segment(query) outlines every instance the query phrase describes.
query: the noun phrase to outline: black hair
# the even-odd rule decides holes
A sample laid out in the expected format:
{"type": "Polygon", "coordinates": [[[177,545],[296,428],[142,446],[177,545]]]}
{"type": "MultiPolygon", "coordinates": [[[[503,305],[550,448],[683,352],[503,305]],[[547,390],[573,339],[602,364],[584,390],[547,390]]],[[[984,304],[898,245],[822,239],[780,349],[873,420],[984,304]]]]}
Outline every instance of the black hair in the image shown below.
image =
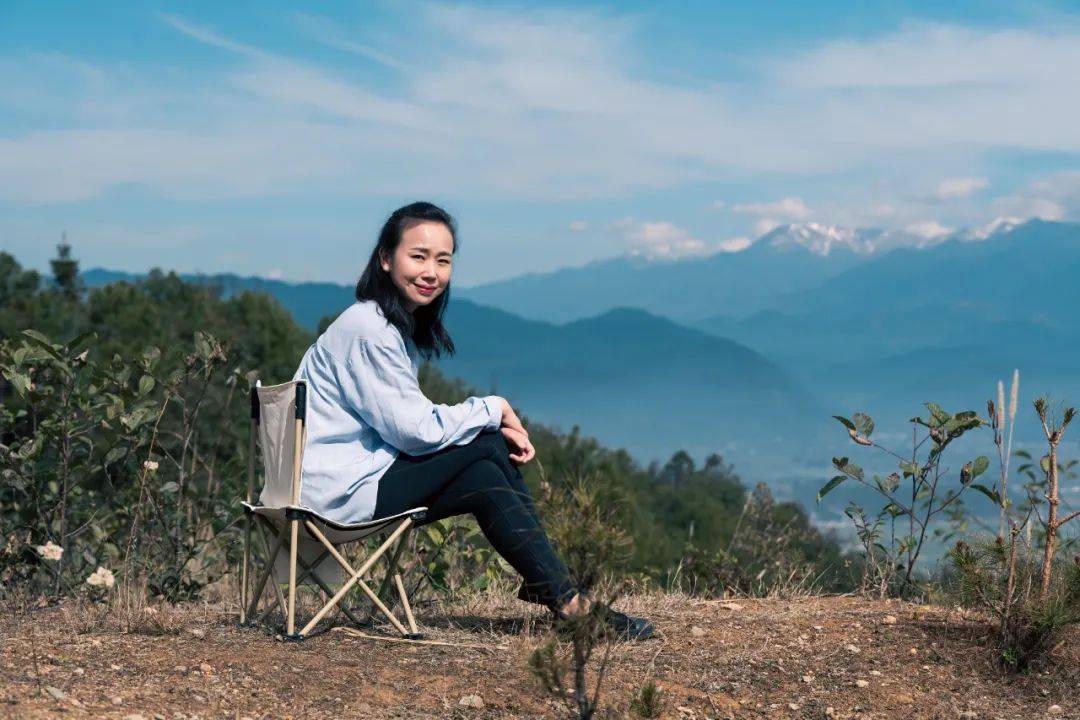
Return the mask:
{"type": "Polygon", "coordinates": [[[441,320],[450,297],[449,283],[435,300],[426,305],[417,307],[412,314],[403,307],[401,294],[380,262],[380,250],[393,259],[405,226],[411,221],[431,221],[443,223],[450,232],[453,242],[453,253],[457,252],[458,244],[456,223],[450,214],[434,204],[420,201],[396,209],[385,221],[368,263],[357,284],[355,294],[358,301],[373,300],[378,303],[386,319],[398,329],[404,338],[411,338],[424,358],[430,360],[432,356],[440,357],[443,352],[453,356],[456,348],[441,320]]]}

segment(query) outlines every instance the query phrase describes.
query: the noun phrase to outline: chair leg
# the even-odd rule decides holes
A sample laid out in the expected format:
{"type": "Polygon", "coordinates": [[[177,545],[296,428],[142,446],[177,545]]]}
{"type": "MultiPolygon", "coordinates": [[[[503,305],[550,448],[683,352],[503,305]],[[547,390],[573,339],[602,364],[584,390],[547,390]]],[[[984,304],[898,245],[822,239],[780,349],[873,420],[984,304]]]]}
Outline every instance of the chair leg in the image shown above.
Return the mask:
{"type": "Polygon", "coordinates": [[[249,615],[254,615],[256,611],[258,603],[262,595],[266,582],[270,575],[277,557],[285,538],[283,533],[278,533],[276,542],[272,550],[267,557],[267,561],[266,565],[261,572],[255,587],[247,613],[249,615]]]}
{"type": "Polygon", "coordinates": [[[241,626],[246,624],[247,616],[247,605],[248,577],[250,561],[251,527],[251,517],[250,513],[245,513],[243,553],[240,582],[240,613],[239,622],[241,626]]]}
{"type": "Polygon", "coordinates": [[[290,520],[290,541],[289,574],[287,625],[287,635],[292,637],[295,633],[296,577],[299,520],[290,520]]]}
{"type": "MultiPolygon", "coordinates": [[[[395,548],[394,552],[389,558],[385,576],[378,590],[377,596],[386,603],[390,586],[397,569],[400,557],[408,541],[411,528],[403,533],[395,548]]],[[[369,610],[369,616],[373,611],[369,610]]]]}
{"type": "Polygon", "coordinates": [[[418,635],[419,633],[409,601],[401,577],[400,573],[394,573],[394,580],[406,617],[412,635],[418,635]]]}
{"type": "MultiPolygon", "coordinates": [[[[273,588],[271,598],[284,615],[287,611],[287,606],[284,595],[281,590],[281,583],[276,571],[276,552],[269,564],[271,584],[273,588]]],[[[262,623],[270,614],[274,610],[275,604],[268,604],[266,608],[259,614],[255,621],[256,624],[262,623]]],[[[265,551],[269,549],[269,543],[266,535],[260,527],[260,536],[265,551]]],[[[284,533],[277,531],[277,529],[267,523],[277,538],[284,538],[284,533]]]]}
{"type": "Polygon", "coordinates": [[[369,586],[361,579],[377,561],[411,525],[411,518],[405,518],[382,545],[355,571],[347,561],[327,539],[314,523],[305,520],[305,525],[310,533],[324,545],[343,568],[349,573],[350,577],[330,600],[315,615],[300,632],[300,636],[306,635],[345,595],[354,585],[358,585],[403,636],[410,634],[385,605],[378,598],[369,586]]]}

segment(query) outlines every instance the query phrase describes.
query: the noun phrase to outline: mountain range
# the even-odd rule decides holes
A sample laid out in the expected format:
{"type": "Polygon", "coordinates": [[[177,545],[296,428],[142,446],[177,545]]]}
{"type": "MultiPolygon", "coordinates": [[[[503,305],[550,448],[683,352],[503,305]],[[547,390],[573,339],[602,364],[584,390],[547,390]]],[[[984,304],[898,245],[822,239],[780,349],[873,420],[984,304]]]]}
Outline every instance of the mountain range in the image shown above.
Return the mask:
{"type": "MultiPolygon", "coordinates": [[[[932,400],[952,410],[984,408],[998,381],[1020,368],[1024,406],[1037,394],[1080,400],[1080,376],[1074,371],[1080,338],[1074,315],[1080,304],[1080,224],[1008,220],[915,244],[911,237],[875,230],[847,230],[809,224],[778,227],[741,252],[663,262],[627,257],[456,290],[446,319],[460,353],[436,364],[481,389],[507,395],[532,418],[567,428],[574,424],[610,445],[624,447],[645,463],[681,448],[700,458],[719,451],[751,481],[770,481],[779,494],[808,500],[828,471],[828,458],[851,450],[829,416],[864,411],[876,417],[881,435],[901,437],[906,421],[932,400]]],[[[299,283],[221,275],[186,278],[220,285],[225,293],[248,289],[270,292],[308,328],[352,303],[352,288],[328,283],[299,283]]],[[[132,276],[94,269],[83,275],[88,286],[132,276]]],[[[1022,414],[1017,443],[1036,442],[1039,428],[1022,414]]]]}

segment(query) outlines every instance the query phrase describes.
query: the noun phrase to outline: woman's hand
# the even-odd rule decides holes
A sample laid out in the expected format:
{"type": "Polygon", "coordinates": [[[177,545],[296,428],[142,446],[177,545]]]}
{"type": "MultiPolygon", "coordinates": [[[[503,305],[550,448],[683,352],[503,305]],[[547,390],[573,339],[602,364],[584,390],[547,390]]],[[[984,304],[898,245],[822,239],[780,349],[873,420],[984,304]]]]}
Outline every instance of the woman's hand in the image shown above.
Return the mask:
{"type": "Polygon", "coordinates": [[[504,398],[500,397],[503,403],[502,412],[501,428],[508,428],[523,433],[527,438],[528,434],[508,400],[504,398]]]}
{"type": "Polygon", "coordinates": [[[530,461],[535,455],[535,450],[532,445],[526,432],[503,426],[500,430],[508,446],[510,452],[509,455],[511,461],[518,465],[523,465],[530,461]]]}

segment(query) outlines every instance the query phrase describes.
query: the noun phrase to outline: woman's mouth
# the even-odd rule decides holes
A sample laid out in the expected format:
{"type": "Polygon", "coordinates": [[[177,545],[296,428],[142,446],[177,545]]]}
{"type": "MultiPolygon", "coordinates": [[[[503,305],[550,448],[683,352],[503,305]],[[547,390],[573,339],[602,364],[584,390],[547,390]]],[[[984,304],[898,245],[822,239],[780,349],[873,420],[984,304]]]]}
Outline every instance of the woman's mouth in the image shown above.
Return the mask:
{"type": "Polygon", "coordinates": [[[418,292],[425,296],[431,296],[435,291],[437,289],[436,286],[431,286],[417,285],[418,292]]]}

